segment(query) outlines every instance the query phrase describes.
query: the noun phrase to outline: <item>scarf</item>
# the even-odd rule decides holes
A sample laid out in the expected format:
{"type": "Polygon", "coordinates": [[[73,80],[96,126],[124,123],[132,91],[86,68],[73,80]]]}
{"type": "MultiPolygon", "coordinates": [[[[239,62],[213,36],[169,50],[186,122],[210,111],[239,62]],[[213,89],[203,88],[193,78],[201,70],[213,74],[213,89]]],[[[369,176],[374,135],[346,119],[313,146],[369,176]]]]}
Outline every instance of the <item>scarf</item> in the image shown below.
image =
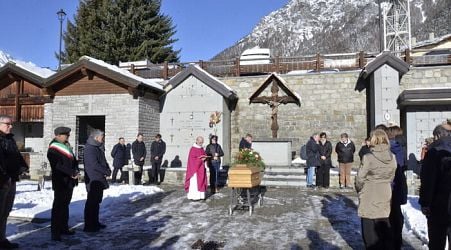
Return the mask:
{"type": "Polygon", "coordinates": [[[76,157],[74,155],[72,151],[72,150],[68,145],[61,143],[57,141],[53,141],[49,146],[49,149],[53,149],[57,151],[68,158],[72,159],[76,157]]]}

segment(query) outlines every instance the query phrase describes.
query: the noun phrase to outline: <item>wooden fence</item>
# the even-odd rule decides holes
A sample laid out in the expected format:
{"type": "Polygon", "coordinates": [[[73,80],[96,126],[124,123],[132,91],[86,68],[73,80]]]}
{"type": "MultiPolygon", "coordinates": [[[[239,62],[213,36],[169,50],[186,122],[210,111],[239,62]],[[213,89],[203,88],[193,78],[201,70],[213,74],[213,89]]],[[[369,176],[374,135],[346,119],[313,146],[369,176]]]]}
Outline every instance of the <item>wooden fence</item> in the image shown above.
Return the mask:
{"type": "MultiPolygon", "coordinates": [[[[145,78],[159,78],[168,79],[180,72],[190,64],[195,64],[216,77],[226,77],[265,74],[272,72],[283,74],[292,73],[302,73],[335,71],[336,72],[362,69],[366,64],[374,59],[380,53],[369,53],[361,51],[356,53],[332,54],[320,54],[296,57],[281,57],[277,56],[262,61],[266,63],[260,63],[252,64],[252,59],[245,63],[238,58],[231,60],[205,61],[178,63],[151,64],[144,68],[137,69],[132,65],[133,72],[145,78]]],[[[437,50],[404,50],[406,51],[393,52],[406,62],[413,66],[451,65],[451,54],[436,54],[437,50]]],[[[261,59],[256,59],[261,62],[261,59]]]]}

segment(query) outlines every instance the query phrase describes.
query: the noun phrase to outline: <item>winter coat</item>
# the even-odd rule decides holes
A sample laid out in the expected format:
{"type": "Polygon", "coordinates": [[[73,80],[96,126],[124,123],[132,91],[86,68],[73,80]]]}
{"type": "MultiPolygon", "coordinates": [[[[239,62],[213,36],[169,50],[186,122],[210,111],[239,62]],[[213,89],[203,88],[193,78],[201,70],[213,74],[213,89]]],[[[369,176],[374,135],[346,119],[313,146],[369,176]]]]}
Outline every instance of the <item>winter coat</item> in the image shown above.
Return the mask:
{"type": "Polygon", "coordinates": [[[14,181],[18,181],[21,174],[28,172],[29,168],[17,147],[17,145],[13,137],[13,134],[7,134],[0,132],[0,187],[10,179],[14,181]]]}
{"type": "Polygon", "coordinates": [[[395,176],[396,166],[396,160],[394,155],[390,151],[389,145],[377,145],[371,149],[371,153],[363,156],[363,163],[360,167],[355,180],[355,188],[359,196],[359,204],[358,213],[360,217],[370,219],[388,218],[390,211],[390,204],[392,195],[391,184],[395,176]]]}
{"type": "Polygon", "coordinates": [[[103,184],[105,190],[109,187],[107,182],[106,177],[111,175],[111,171],[109,166],[106,160],[104,151],[103,144],[95,140],[91,137],[89,137],[85,146],[84,151],[84,161],[85,179],[86,187],[89,193],[90,185],[92,182],[97,181],[103,184]]]}
{"type": "Polygon", "coordinates": [[[252,147],[252,143],[250,143],[244,138],[242,138],[239,144],[239,150],[246,149],[251,149],[252,147]]]}
{"type": "Polygon", "coordinates": [[[443,137],[431,144],[423,161],[423,165],[421,169],[421,182],[419,200],[419,204],[423,207],[429,207],[432,215],[433,214],[440,218],[445,218],[451,215],[447,210],[448,206],[448,200],[450,195],[451,183],[451,137],[443,137]]]}
{"type": "Polygon", "coordinates": [[[306,163],[307,167],[316,167],[321,165],[320,160],[320,148],[318,143],[312,138],[310,138],[306,145],[306,149],[307,157],[306,163]]]}
{"type": "Polygon", "coordinates": [[[361,163],[363,159],[363,156],[369,153],[371,153],[370,147],[367,145],[363,145],[359,151],[358,153],[361,163]]]}
{"type": "Polygon", "coordinates": [[[354,143],[350,140],[349,139],[349,143],[345,145],[345,144],[341,142],[341,141],[336,144],[335,150],[337,154],[339,163],[350,163],[354,162],[354,157],[355,147],[354,143]]]}
{"type": "Polygon", "coordinates": [[[49,145],[47,153],[47,157],[49,161],[51,167],[52,189],[55,190],[64,190],[71,189],[78,184],[78,179],[73,179],[72,177],[78,174],[79,170],[78,166],[78,162],[75,156],[69,146],[61,143],[54,139],[49,145]]]}
{"type": "Polygon", "coordinates": [[[404,157],[405,153],[403,148],[399,142],[395,140],[390,140],[390,148],[391,152],[396,156],[397,167],[394,179],[392,189],[392,203],[395,205],[401,205],[407,203],[407,198],[408,190],[406,177],[404,173],[404,165],[405,167],[404,157]]]}
{"type": "Polygon", "coordinates": [[[128,163],[127,161],[126,150],[127,150],[125,145],[120,144],[122,143],[117,143],[113,148],[111,152],[111,156],[113,157],[113,167],[116,168],[121,168],[128,163]]]}
{"type": "Polygon", "coordinates": [[[140,142],[137,140],[135,140],[132,144],[132,151],[134,162],[137,165],[144,165],[144,163],[146,156],[147,152],[146,151],[146,147],[144,142],[140,142]],[[143,157],[143,159],[141,162],[141,157],[143,157]]]}
{"type": "Polygon", "coordinates": [[[159,159],[157,160],[161,162],[166,151],[166,144],[161,138],[159,142],[155,141],[152,142],[151,147],[151,160],[152,162],[155,161],[154,157],[158,156],[159,159]]]}
{"type": "Polygon", "coordinates": [[[320,162],[321,166],[331,166],[332,164],[331,160],[332,148],[332,143],[331,145],[330,141],[326,141],[324,146],[320,140],[319,146],[320,156],[320,162]],[[325,156],[326,158],[324,161],[323,159],[322,161],[321,156],[325,156]]]}
{"type": "Polygon", "coordinates": [[[215,160],[213,158],[216,152],[217,154],[218,152],[218,160],[215,161],[217,162],[221,162],[221,158],[220,157],[224,156],[224,153],[221,146],[217,143],[213,144],[208,144],[205,150],[207,156],[211,156],[212,157],[207,158],[207,163],[210,167],[213,160],[214,162],[215,160]]]}

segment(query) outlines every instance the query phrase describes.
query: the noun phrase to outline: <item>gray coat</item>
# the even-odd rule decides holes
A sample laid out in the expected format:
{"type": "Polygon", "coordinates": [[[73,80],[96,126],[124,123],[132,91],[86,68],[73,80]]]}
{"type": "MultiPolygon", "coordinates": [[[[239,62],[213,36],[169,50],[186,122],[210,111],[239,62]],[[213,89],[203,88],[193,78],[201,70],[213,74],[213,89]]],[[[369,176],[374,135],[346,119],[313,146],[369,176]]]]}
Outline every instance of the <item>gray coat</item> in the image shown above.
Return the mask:
{"type": "Polygon", "coordinates": [[[390,205],[392,193],[391,184],[394,178],[397,165],[395,156],[391,153],[389,145],[377,145],[371,149],[371,152],[363,156],[362,164],[359,169],[355,181],[355,186],[359,196],[359,200],[358,215],[363,218],[371,219],[388,218],[390,213],[390,205]]]}

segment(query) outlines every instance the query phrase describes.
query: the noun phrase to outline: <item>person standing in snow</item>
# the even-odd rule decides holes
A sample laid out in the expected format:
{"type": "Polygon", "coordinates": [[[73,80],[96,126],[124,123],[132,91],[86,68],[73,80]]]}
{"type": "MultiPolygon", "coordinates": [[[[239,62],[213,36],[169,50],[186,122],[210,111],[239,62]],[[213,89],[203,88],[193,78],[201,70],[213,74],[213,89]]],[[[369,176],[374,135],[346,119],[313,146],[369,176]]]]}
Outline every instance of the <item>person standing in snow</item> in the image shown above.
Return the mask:
{"type": "Polygon", "coordinates": [[[106,177],[111,175],[111,171],[105,157],[104,146],[104,132],[97,130],[92,131],[86,143],[84,151],[85,178],[85,182],[88,194],[84,210],[84,219],[85,223],[84,228],[84,232],[96,232],[105,227],[107,227],[99,222],[99,214],[100,204],[103,198],[103,190],[109,188],[106,177]]]}
{"type": "Polygon", "coordinates": [[[348,133],[342,133],[340,142],[336,144],[335,150],[337,154],[339,164],[340,188],[351,188],[352,183],[351,182],[351,176],[352,164],[354,160],[355,145],[349,138],[348,133]]]}
{"type": "Polygon", "coordinates": [[[0,115],[0,248],[9,249],[19,248],[19,244],[10,242],[6,237],[6,229],[7,219],[13,206],[16,190],[16,183],[19,179],[20,175],[28,171],[29,168],[18,149],[16,142],[13,137],[14,136],[11,132],[13,125],[12,119],[10,116],[0,115]]]}
{"type": "Polygon", "coordinates": [[[332,145],[328,139],[327,141],[327,133],[323,132],[321,133],[320,134],[319,148],[320,156],[320,165],[318,169],[317,170],[317,175],[316,184],[318,187],[329,188],[330,178],[330,169],[332,164],[331,159],[332,149],[332,145]]]}
{"type": "Polygon", "coordinates": [[[394,154],[396,158],[397,166],[394,180],[392,184],[392,191],[391,210],[389,218],[393,230],[394,236],[394,249],[401,249],[402,243],[402,232],[404,221],[404,217],[400,206],[407,203],[407,196],[408,190],[406,177],[404,173],[405,165],[405,153],[404,148],[400,142],[395,138],[399,138],[398,136],[402,134],[402,129],[398,126],[392,126],[387,128],[387,132],[390,142],[390,151],[394,154]]]}
{"type": "Polygon", "coordinates": [[[147,153],[145,144],[143,141],[143,134],[139,133],[136,140],[132,143],[132,152],[134,163],[135,165],[139,166],[140,170],[134,173],[135,177],[135,185],[139,185],[143,183],[141,183],[143,168],[145,161],[146,155],[147,153]]]}
{"type": "Polygon", "coordinates": [[[72,235],[76,232],[68,227],[69,214],[69,205],[71,201],[74,187],[78,184],[79,170],[77,160],[68,141],[70,135],[71,129],[67,127],[58,127],[54,130],[55,138],[50,142],[47,155],[51,168],[52,186],[54,193],[54,199],[51,214],[51,239],[55,241],[61,241],[61,235],[72,235]]]}
{"type": "Polygon", "coordinates": [[[149,176],[149,183],[159,185],[162,180],[161,177],[159,178],[161,165],[162,163],[164,153],[165,155],[166,149],[166,144],[161,138],[161,134],[157,134],[154,141],[152,142],[151,147],[151,161],[152,167],[151,172],[149,176]],[[158,180],[160,179],[160,183],[158,180]]]}
{"type": "Polygon", "coordinates": [[[198,136],[195,143],[194,143],[189,152],[185,180],[185,190],[187,193],[187,198],[190,200],[203,200],[207,197],[205,195],[207,187],[205,161],[208,157],[205,152],[203,148],[204,139],[202,136],[198,136]]]}
{"type": "Polygon", "coordinates": [[[112,183],[115,183],[118,171],[122,172],[121,173],[121,177],[118,182],[118,183],[122,183],[122,182],[125,178],[124,179],[124,174],[122,170],[123,166],[127,164],[128,159],[127,161],[126,148],[125,141],[123,137],[120,137],[118,142],[113,148],[111,152],[111,156],[113,157],[113,164],[112,183]]]}
{"type": "Polygon", "coordinates": [[[394,178],[396,169],[396,159],[390,150],[390,143],[387,135],[383,130],[377,129],[371,132],[370,143],[371,153],[363,155],[363,161],[358,171],[355,182],[355,188],[358,194],[359,198],[358,214],[361,219],[362,235],[366,249],[393,249],[393,235],[389,219],[391,199],[392,195],[391,184],[394,178]]]}
{"type": "Polygon", "coordinates": [[[307,143],[306,144],[306,150],[307,158],[306,162],[307,168],[307,174],[306,179],[307,187],[314,188],[313,178],[315,173],[315,169],[319,166],[321,165],[320,160],[319,134],[318,133],[314,133],[309,139],[307,143]]]}
{"type": "Polygon", "coordinates": [[[218,178],[221,165],[221,157],[224,156],[224,153],[221,146],[218,142],[218,136],[213,134],[210,138],[210,144],[208,144],[205,150],[207,156],[210,156],[207,160],[207,164],[209,168],[210,172],[210,185],[211,193],[215,193],[218,192],[218,178]]]}
{"type": "Polygon", "coordinates": [[[421,182],[419,200],[422,212],[427,217],[429,244],[429,249],[444,249],[446,244],[446,239],[448,236],[448,245],[451,245],[451,214],[449,201],[451,192],[451,125],[443,124],[445,125],[439,125],[433,130],[434,142],[430,145],[423,161],[423,165],[420,172],[421,182]]]}

